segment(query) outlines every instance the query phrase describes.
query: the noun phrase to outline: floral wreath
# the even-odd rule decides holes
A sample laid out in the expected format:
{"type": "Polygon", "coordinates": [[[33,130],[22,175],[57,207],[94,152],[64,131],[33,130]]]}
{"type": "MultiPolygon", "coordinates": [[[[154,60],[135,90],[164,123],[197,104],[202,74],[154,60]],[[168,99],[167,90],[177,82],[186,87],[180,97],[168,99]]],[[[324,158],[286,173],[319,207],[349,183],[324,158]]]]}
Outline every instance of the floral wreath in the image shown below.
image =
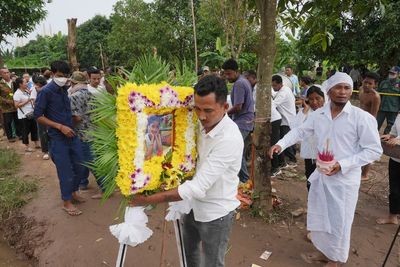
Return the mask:
{"type": "Polygon", "coordinates": [[[123,195],[128,196],[139,193],[149,193],[162,190],[167,190],[177,187],[185,179],[192,176],[195,168],[196,148],[195,132],[197,119],[193,110],[193,89],[189,87],[170,86],[166,81],[158,84],[148,84],[138,85],[131,83],[126,84],[118,90],[118,96],[116,100],[117,112],[117,127],[116,132],[118,152],[118,172],[115,180],[123,195]],[[146,134],[149,118],[154,116],[165,118],[171,118],[170,124],[172,141],[166,152],[154,155],[149,159],[145,159],[146,149],[146,134]]]}

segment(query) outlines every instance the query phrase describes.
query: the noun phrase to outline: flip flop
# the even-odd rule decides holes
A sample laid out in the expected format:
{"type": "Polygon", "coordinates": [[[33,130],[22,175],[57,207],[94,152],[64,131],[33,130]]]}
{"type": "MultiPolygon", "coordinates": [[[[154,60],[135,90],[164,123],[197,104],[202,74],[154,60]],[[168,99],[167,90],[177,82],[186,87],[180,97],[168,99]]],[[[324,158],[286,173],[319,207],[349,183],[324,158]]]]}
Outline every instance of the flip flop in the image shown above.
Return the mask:
{"type": "Polygon", "coordinates": [[[99,193],[97,194],[96,194],[92,196],[91,195],[91,199],[102,199],[103,195],[104,194],[99,193]]]}
{"type": "Polygon", "coordinates": [[[62,210],[63,210],[69,214],[71,216],[77,216],[83,214],[81,213],[83,212],[76,208],[70,209],[69,209],[65,207],[63,207],[62,210]]]}

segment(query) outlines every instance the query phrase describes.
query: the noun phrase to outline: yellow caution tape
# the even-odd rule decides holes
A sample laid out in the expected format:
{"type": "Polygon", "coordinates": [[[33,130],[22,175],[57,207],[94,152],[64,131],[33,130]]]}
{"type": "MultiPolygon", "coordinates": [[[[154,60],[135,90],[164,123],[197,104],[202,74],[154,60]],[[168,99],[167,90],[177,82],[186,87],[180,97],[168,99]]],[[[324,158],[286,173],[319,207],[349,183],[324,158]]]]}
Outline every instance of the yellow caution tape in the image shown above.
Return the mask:
{"type": "MultiPolygon", "coordinates": [[[[378,94],[388,96],[400,96],[400,94],[392,93],[377,92],[378,94]]],[[[358,93],[359,93],[359,90],[353,90],[353,92],[358,93]]]]}

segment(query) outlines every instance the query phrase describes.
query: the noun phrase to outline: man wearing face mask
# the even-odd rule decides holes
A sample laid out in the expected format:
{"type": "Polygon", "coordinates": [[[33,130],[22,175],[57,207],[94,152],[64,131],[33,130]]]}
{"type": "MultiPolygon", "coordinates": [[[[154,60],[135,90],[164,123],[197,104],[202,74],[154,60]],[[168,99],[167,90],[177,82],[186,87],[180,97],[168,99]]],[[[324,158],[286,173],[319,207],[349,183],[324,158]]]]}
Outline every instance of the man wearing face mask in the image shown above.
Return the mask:
{"type": "Polygon", "coordinates": [[[49,144],[49,151],[52,159],[56,167],[60,185],[62,199],[64,203],[62,209],[72,216],[76,216],[82,213],[72,202],[81,203],[85,200],[78,194],[80,179],[79,175],[82,171],[83,166],[80,163],[83,159],[81,144],[73,129],[71,106],[67,90],[71,83],[68,78],[70,71],[69,65],[63,61],[54,61],[51,65],[51,70],[54,75],[53,80],[42,89],[37,97],[35,105],[34,115],[38,123],[42,124],[48,127],[49,144]]]}
{"type": "MultiPolygon", "coordinates": [[[[380,129],[386,118],[387,125],[384,130],[384,134],[388,134],[390,132],[391,128],[395,121],[397,115],[400,109],[400,97],[398,96],[385,95],[381,95],[381,101],[380,108],[377,115],[378,131],[380,129]]],[[[381,93],[400,94],[400,81],[398,77],[399,73],[399,67],[392,67],[389,71],[388,79],[382,81],[379,86],[377,91],[381,93]]]]}

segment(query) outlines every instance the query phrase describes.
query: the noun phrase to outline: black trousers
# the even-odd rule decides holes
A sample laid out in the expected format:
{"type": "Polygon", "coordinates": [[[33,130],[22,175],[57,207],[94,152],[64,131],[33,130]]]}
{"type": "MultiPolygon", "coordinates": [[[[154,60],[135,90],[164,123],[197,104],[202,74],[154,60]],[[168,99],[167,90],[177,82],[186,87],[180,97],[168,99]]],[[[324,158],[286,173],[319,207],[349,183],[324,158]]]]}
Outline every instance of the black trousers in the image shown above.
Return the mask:
{"type": "MultiPolygon", "coordinates": [[[[271,122],[271,128],[270,145],[272,146],[276,144],[280,139],[280,129],[281,119],[271,122]]],[[[272,172],[274,172],[278,170],[279,166],[279,155],[275,154],[274,155],[272,161],[271,159],[272,172]]]]}
{"type": "Polygon", "coordinates": [[[314,159],[304,159],[305,165],[305,175],[307,179],[307,187],[308,191],[309,191],[311,183],[310,183],[308,179],[309,179],[310,175],[315,171],[316,167],[316,160],[314,159]]]}
{"type": "Polygon", "coordinates": [[[38,124],[39,140],[40,138],[41,148],[43,153],[48,153],[49,150],[48,145],[48,141],[47,126],[40,124],[38,124]]]}
{"type": "Polygon", "coordinates": [[[378,128],[378,132],[386,119],[387,125],[384,130],[384,134],[389,134],[397,116],[398,112],[394,112],[378,111],[377,118],[378,128]]]}
{"type": "Polygon", "coordinates": [[[6,134],[8,140],[15,138],[15,136],[13,136],[13,129],[12,131],[13,123],[16,128],[17,128],[18,121],[17,112],[15,111],[16,112],[11,112],[3,113],[3,118],[4,124],[3,128],[6,134]]]}
{"type": "MultiPolygon", "coordinates": [[[[285,164],[285,161],[284,156],[286,156],[289,160],[290,162],[295,163],[297,162],[295,154],[296,154],[295,144],[294,146],[289,147],[282,152],[284,153],[281,153],[282,157],[280,159],[280,164],[281,166],[285,164]]],[[[280,138],[282,138],[290,131],[290,127],[286,125],[281,125],[280,128],[280,138]]]]}
{"type": "Polygon", "coordinates": [[[31,140],[34,141],[38,141],[38,130],[36,121],[33,119],[29,119],[23,118],[25,119],[20,119],[20,120],[22,127],[22,143],[27,145],[28,143],[29,145],[29,134],[31,134],[31,140]]]}
{"type": "Polygon", "coordinates": [[[389,210],[391,214],[400,214],[400,163],[390,159],[389,162],[389,210]]]}

